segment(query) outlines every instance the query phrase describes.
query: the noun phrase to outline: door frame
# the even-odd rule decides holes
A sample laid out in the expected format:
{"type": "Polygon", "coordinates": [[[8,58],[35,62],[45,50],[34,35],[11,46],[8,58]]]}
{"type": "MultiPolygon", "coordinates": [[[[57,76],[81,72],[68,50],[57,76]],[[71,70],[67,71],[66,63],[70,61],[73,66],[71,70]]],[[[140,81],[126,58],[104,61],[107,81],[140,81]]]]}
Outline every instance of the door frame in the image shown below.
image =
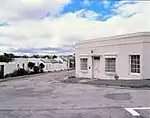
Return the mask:
{"type": "Polygon", "coordinates": [[[99,63],[100,65],[101,55],[93,55],[91,56],[92,58],[92,79],[94,79],[94,57],[99,57],[99,63]]]}

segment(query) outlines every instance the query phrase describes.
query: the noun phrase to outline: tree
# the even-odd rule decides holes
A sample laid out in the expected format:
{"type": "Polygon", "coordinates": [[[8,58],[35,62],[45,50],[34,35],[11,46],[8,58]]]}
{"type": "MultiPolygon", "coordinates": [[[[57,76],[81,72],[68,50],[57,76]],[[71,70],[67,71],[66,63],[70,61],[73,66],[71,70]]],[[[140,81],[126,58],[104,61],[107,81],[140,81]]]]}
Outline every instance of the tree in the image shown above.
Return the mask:
{"type": "Polygon", "coordinates": [[[54,54],[53,59],[57,58],[56,54],[55,56],[54,54]]]}
{"type": "Polygon", "coordinates": [[[40,63],[39,68],[40,68],[40,72],[43,72],[43,68],[46,66],[42,63],[40,63]]]}
{"type": "Polygon", "coordinates": [[[31,57],[35,58],[39,58],[41,56],[37,55],[34,55],[31,57]]]}
{"type": "Polygon", "coordinates": [[[23,55],[22,58],[28,58],[28,56],[27,55],[23,55]]]}
{"type": "Polygon", "coordinates": [[[13,61],[14,56],[15,55],[11,54],[4,53],[4,55],[0,55],[0,62],[8,62],[6,63],[13,61]]]}
{"type": "Polygon", "coordinates": [[[34,68],[33,69],[35,74],[39,73],[39,67],[38,66],[34,66],[34,68]]]}
{"type": "Polygon", "coordinates": [[[33,68],[35,65],[35,63],[31,62],[29,62],[28,65],[29,68],[32,69],[33,69],[33,68]]]}
{"type": "Polygon", "coordinates": [[[41,58],[46,58],[50,59],[50,56],[48,55],[43,55],[45,56],[41,56],[41,58]]]}

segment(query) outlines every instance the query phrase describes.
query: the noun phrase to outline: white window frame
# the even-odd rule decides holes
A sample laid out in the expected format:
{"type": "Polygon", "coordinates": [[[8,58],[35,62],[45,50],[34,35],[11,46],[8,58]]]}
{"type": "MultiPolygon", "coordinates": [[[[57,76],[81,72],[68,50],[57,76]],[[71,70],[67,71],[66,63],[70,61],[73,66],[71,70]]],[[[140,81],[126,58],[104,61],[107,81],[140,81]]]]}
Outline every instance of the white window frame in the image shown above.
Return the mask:
{"type": "Polygon", "coordinates": [[[105,56],[105,73],[108,74],[115,74],[116,73],[116,69],[117,57],[115,56],[105,56]],[[115,59],[115,71],[107,71],[106,68],[107,64],[106,66],[106,59],[115,59]]]}
{"type": "MultiPolygon", "coordinates": [[[[139,54],[130,54],[129,57],[129,62],[130,66],[129,64],[130,69],[129,67],[130,70],[129,71],[131,75],[140,75],[141,73],[141,55],[139,54]],[[132,72],[132,68],[131,65],[132,67],[131,62],[131,56],[138,56],[136,55],[140,56],[139,61],[139,67],[140,65],[139,69],[139,73],[137,72],[132,72]]],[[[136,67],[135,68],[136,70],[136,67]]]]}
{"type": "Polygon", "coordinates": [[[48,64],[46,64],[46,70],[48,70],[48,64]]]}
{"type": "Polygon", "coordinates": [[[87,72],[88,70],[88,62],[88,57],[80,57],[80,72],[81,71],[87,72]],[[87,64],[84,65],[86,65],[86,69],[83,69],[81,65],[82,62],[81,61],[82,59],[86,59],[87,60],[86,64],[87,62],[87,64]]]}

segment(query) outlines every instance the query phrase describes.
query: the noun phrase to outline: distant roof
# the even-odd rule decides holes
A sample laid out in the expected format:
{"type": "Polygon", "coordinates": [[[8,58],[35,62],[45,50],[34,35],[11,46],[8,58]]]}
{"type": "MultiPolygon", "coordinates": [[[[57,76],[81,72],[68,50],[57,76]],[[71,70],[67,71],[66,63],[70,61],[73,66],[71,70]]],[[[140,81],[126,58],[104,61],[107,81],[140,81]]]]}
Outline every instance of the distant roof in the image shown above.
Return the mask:
{"type": "Polygon", "coordinates": [[[145,36],[150,36],[150,32],[138,32],[134,33],[130,33],[126,34],[118,35],[107,37],[100,37],[95,39],[81,40],[76,43],[76,45],[84,43],[92,42],[101,41],[109,40],[114,39],[119,39],[131,37],[145,36]]]}
{"type": "Polygon", "coordinates": [[[42,62],[47,63],[58,63],[60,62],[54,59],[41,59],[42,62]]]}
{"type": "Polygon", "coordinates": [[[62,63],[59,59],[59,63],[62,64],[62,63]]]}
{"type": "Polygon", "coordinates": [[[63,61],[67,61],[68,60],[64,58],[66,57],[60,57],[63,61]]]}

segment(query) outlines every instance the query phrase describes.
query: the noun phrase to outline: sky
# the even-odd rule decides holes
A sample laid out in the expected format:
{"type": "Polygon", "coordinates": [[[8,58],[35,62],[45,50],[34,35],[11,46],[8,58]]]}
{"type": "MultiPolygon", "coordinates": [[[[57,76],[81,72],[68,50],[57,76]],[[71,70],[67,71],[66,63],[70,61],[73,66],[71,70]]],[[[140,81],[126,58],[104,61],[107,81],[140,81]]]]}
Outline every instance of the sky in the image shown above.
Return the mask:
{"type": "Polygon", "coordinates": [[[65,54],[72,54],[74,51],[74,44],[80,40],[94,39],[101,37],[107,37],[117,35],[137,32],[141,32],[150,31],[150,2],[146,1],[135,1],[127,0],[129,1],[121,0],[0,0],[0,54],[7,53],[12,53],[21,55],[46,54],[54,54],[58,55],[65,54]]]}

